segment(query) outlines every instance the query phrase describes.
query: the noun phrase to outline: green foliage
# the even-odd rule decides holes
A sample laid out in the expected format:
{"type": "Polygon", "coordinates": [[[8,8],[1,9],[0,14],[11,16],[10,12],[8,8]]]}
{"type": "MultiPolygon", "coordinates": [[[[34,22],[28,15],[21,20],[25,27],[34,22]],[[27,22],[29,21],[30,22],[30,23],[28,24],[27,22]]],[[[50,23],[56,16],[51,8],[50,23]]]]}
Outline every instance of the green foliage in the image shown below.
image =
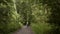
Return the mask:
{"type": "Polygon", "coordinates": [[[52,25],[51,25],[47,23],[35,23],[37,24],[33,23],[32,22],[31,26],[33,30],[35,33],[36,34],[49,34],[49,32],[52,28],[52,25]]]}
{"type": "Polygon", "coordinates": [[[47,1],[44,0],[43,2],[44,6],[46,4],[51,7],[51,12],[50,10],[51,14],[49,17],[49,21],[48,22],[52,24],[59,25],[60,25],[60,19],[59,21],[60,17],[59,19],[60,15],[60,7],[59,3],[60,5],[60,0],[45,0],[47,1]]]}
{"type": "Polygon", "coordinates": [[[45,33],[50,30],[52,27],[49,24],[46,24],[49,19],[49,18],[48,18],[51,13],[50,13],[51,7],[46,4],[43,5],[42,0],[41,0],[41,3],[40,0],[26,0],[24,1],[24,0],[17,1],[16,7],[17,6],[17,10],[19,14],[21,14],[22,17],[21,18],[22,18],[21,20],[22,20],[22,22],[24,22],[27,21],[27,19],[32,20],[29,22],[34,23],[32,24],[32,28],[36,32],[36,34],[40,34],[40,33],[42,34],[45,33]],[[45,30],[45,29],[48,29],[48,30],[45,30]],[[40,28],[42,28],[40,29],[40,28]],[[27,17],[28,16],[28,17],[27,17]],[[44,23],[44,24],[43,23],[44,23]],[[46,25],[45,24],[46,24],[46,25]],[[49,26],[48,26],[49,25],[49,26]]]}
{"type": "MultiPolygon", "coordinates": [[[[59,9],[60,9],[60,5],[59,4],[60,4],[59,0],[57,1],[57,0],[43,0],[43,2],[41,3],[33,5],[38,8],[34,9],[34,15],[36,19],[35,19],[37,21],[37,23],[44,23],[45,22],[45,23],[48,23],[55,25],[54,27],[52,27],[51,31],[50,31],[50,34],[56,34],[60,32],[59,26],[60,27],[60,18],[59,17],[60,17],[60,10],[59,9]],[[36,5],[38,5],[40,8],[39,8],[36,5]],[[39,10],[40,10],[40,13],[39,13],[39,10]],[[40,9],[38,10],[38,9],[40,9]],[[35,11],[36,11],[36,12],[35,11]],[[56,27],[57,27],[57,28],[56,27]],[[52,33],[51,32],[52,32],[52,33]]],[[[37,27],[35,25],[36,29],[35,30],[38,30],[38,32],[35,32],[40,34],[38,29],[37,28],[39,28],[39,27],[37,27]]],[[[41,33],[46,31],[45,30],[43,31],[43,30],[39,30],[42,31],[41,33]]],[[[35,24],[38,25],[38,24],[35,24]]],[[[42,33],[45,34],[45,33],[42,33]]],[[[40,25],[40,24],[39,25],[40,25]]],[[[33,26],[33,25],[32,25],[33,26]]],[[[42,27],[41,27],[42,28],[42,27]]],[[[33,28],[34,29],[34,28],[33,28]]],[[[47,29],[47,28],[46,28],[47,29]]]]}
{"type": "Polygon", "coordinates": [[[51,32],[56,32],[57,31],[59,32],[60,30],[59,27],[60,27],[60,18],[59,17],[60,17],[60,5],[59,4],[60,4],[60,0],[0,0],[0,30],[2,33],[6,34],[15,30],[21,27],[21,23],[24,23],[28,21],[29,22],[32,23],[31,27],[32,26],[32,29],[36,32],[36,34],[48,34],[48,33],[55,34],[55,33],[51,33],[51,32]],[[57,28],[55,28],[56,26],[57,28]],[[51,25],[51,24],[53,24],[51,25]],[[52,26],[53,25],[53,27],[52,26]],[[50,32],[50,31],[52,31],[50,32]],[[50,24],[49,24],[50,23],[50,24]]]}
{"type": "Polygon", "coordinates": [[[0,1],[3,3],[0,3],[0,33],[6,34],[10,34],[9,33],[14,31],[18,29],[19,28],[21,28],[21,25],[19,21],[20,16],[17,12],[16,9],[15,2],[11,0],[7,0],[3,1],[5,0],[0,1]],[[6,1],[7,4],[7,5],[2,2],[6,2],[5,1],[6,1]],[[10,3],[13,2],[12,4],[10,3]]]}
{"type": "Polygon", "coordinates": [[[26,23],[27,21],[30,22],[31,22],[31,17],[32,17],[31,13],[32,15],[31,6],[28,2],[27,0],[27,2],[22,0],[16,2],[17,11],[21,16],[22,19],[21,20],[22,23],[26,23]]]}

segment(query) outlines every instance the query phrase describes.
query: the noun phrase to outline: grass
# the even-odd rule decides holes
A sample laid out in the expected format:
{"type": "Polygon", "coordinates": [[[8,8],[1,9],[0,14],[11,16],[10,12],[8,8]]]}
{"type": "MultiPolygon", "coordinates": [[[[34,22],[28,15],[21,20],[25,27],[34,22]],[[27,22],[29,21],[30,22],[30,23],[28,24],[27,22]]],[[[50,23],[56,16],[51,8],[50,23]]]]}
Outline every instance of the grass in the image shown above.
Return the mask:
{"type": "Polygon", "coordinates": [[[21,28],[22,26],[22,24],[20,23],[11,23],[7,24],[7,26],[4,26],[4,27],[0,29],[1,32],[0,33],[3,34],[9,34],[21,28]]]}
{"type": "Polygon", "coordinates": [[[48,32],[53,28],[50,26],[53,26],[47,23],[32,23],[31,26],[32,30],[36,33],[34,34],[48,34],[48,32]]]}

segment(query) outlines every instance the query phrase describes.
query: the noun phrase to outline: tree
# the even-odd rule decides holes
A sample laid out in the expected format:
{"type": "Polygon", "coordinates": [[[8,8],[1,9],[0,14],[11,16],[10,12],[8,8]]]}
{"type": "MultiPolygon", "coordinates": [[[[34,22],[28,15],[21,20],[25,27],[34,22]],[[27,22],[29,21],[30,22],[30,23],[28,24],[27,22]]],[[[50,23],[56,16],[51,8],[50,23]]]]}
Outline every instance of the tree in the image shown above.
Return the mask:
{"type": "Polygon", "coordinates": [[[30,1],[25,1],[21,0],[23,1],[19,0],[16,2],[17,10],[17,12],[20,14],[22,19],[21,20],[22,23],[26,24],[27,22],[31,22],[32,18],[31,20],[32,14],[31,7],[30,3],[27,3],[30,1]]]}
{"type": "Polygon", "coordinates": [[[15,0],[0,0],[0,29],[1,33],[5,34],[9,34],[9,32],[13,31],[20,27],[20,25],[18,21],[18,19],[20,16],[17,12],[15,2],[15,0]]]}

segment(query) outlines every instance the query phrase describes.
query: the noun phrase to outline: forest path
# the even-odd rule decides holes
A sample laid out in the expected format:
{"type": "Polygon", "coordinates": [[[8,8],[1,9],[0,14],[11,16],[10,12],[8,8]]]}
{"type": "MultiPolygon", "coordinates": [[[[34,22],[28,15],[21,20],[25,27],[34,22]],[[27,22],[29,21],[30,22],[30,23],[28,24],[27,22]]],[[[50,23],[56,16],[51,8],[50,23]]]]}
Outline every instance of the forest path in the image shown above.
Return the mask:
{"type": "Polygon", "coordinates": [[[21,29],[13,33],[14,34],[34,34],[30,27],[29,25],[29,27],[25,26],[24,25],[21,29]]]}

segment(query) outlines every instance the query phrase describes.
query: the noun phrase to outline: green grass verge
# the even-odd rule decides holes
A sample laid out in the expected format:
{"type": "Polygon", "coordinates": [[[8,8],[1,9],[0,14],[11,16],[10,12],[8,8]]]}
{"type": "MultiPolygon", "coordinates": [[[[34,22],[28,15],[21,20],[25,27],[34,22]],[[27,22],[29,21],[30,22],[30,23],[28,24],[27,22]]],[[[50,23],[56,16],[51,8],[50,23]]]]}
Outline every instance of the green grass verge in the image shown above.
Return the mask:
{"type": "Polygon", "coordinates": [[[32,23],[31,26],[32,30],[36,33],[34,34],[48,34],[48,32],[52,29],[52,25],[51,25],[47,23],[32,23]]]}

